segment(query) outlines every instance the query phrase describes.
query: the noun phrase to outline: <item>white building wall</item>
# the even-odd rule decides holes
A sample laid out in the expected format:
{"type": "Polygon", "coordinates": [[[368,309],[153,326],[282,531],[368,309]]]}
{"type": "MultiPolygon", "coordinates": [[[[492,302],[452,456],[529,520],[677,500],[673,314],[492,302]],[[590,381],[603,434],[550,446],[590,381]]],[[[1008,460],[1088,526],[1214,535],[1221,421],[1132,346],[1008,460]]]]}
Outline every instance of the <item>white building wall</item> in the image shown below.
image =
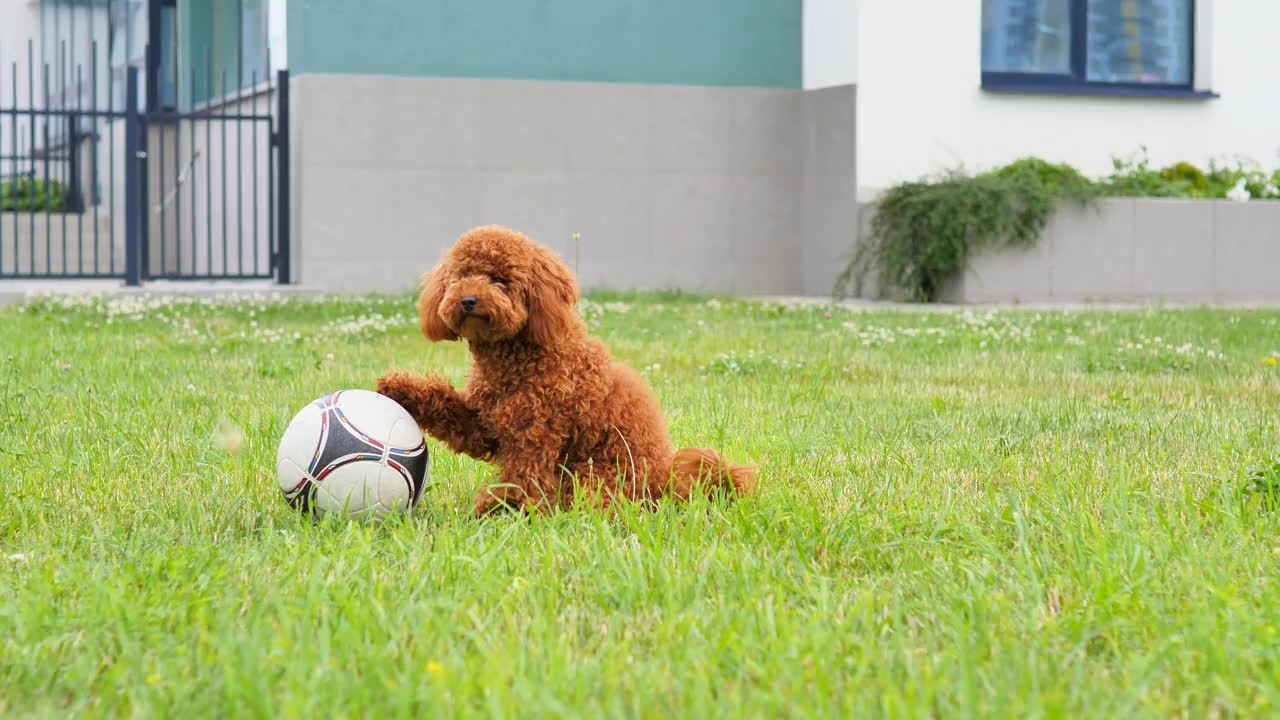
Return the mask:
{"type": "Polygon", "coordinates": [[[858,56],[857,49],[858,8],[859,0],[803,0],[803,81],[805,90],[852,84],[856,81],[858,56]]]}
{"type": "Polygon", "coordinates": [[[805,21],[805,85],[850,77],[857,83],[858,179],[863,200],[890,184],[958,167],[977,171],[1030,154],[1070,163],[1095,176],[1110,172],[1113,155],[1132,156],[1145,145],[1154,164],[1186,160],[1205,166],[1211,159],[1248,158],[1269,167],[1280,165],[1280,85],[1274,72],[1280,57],[1280,3],[1275,0],[1199,0],[1196,83],[1221,95],[1207,100],[1140,97],[1102,97],[996,94],[980,88],[981,0],[921,0],[911,3],[881,0],[808,0],[805,21]]]}
{"type": "MultiPolygon", "coordinates": [[[[31,0],[0,0],[0,95],[4,104],[11,105],[13,96],[12,75],[13,63],[17,63],[20,75],[18,90],[20,106],[26,107],[29,93],[26,76],[29,38],[38,43],[40,32],[40,11],[38,2],[31,0]]],[[[15,135],[20,138],[19,151],[25,151],[28,145],[29,129],[25,117],[16,121],[12,116],[0,116],[0,155],[11,155],[15,135]]],[[[0,160],[0,178],[8,178],[18,170],[12,160],[0,160]]],[[[37,78],[33,94],[37,97],[36,106],[42,104],[43,89],[37,78]]],[[[40,47],[33,46],[35,57],[39,57],[40,47]]]]}
{"type": "MultiPolygon", "coordinates": [[[[24,68],[26,63],[28,37],[38,41],[40,33],[40,6],[36,0],[0,0],[0,63],[5,71],[5,79],[9,80],[9,70],[11,63],[20,59],[24,68]]],[[[39,53],[40,48],[36,47],[34,52],[39,53]]]]}

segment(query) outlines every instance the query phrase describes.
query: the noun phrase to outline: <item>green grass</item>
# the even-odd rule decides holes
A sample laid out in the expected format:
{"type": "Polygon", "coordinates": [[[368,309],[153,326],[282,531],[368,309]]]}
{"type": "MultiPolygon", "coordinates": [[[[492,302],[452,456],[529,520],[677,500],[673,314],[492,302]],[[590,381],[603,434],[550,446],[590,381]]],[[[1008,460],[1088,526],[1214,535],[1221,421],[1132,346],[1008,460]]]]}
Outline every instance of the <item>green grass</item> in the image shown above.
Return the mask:
{"type": "Polygon", "coordinates": [[[1272,716],[1280,710],[1280,521],[1265,478],[1280,458],[1280,367],[1280,312],[1235,310],[860,312],[666,296],[598,295],[583,309],[590,326],[654,383],[678,444],[710,445],[763,465],[761,494],[736,504],[708,501],[609,519],[587,510],[534,519],[471,520],[470,497],[492,469],[433,447],[433,485],[412,517],[382,524],[308,521],[285,505],[274,479],[275,442],[297,408],[333,388],[368,387],[388,367],[435,368],[460,382],[469,359],[460,344],[428,345],[416,333],[410,297],[202,303],[150,300],[47,301],[0,309],[0,716],[268,717],[497,716],[544,717],[1135,717],[1272,716]]]}

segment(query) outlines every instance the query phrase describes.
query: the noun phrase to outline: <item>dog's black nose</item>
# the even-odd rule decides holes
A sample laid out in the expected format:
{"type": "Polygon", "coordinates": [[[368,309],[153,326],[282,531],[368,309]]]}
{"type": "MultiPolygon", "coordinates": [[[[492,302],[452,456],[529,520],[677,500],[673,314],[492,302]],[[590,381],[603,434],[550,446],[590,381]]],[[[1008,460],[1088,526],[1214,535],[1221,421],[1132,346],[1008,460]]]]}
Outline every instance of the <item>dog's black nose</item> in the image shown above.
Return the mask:
{"type": "Polygon", "coordinates": [[[476,307],[477,299],[475,296],[465,296],[460,301],[463,309],[468,312],[472,311],[476,307]]]}

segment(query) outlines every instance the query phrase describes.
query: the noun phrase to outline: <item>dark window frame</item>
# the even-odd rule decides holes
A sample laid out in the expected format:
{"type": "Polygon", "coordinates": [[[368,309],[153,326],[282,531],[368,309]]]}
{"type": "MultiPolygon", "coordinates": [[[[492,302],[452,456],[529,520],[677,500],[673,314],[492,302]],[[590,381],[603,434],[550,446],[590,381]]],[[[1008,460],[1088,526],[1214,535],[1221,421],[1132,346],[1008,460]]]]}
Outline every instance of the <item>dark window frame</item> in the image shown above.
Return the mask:
{"type": "Polygon", "coordinates": [[[1070,73],[1039,73],[988,71],[983,69],[981,73],[981,85],[984,90],[998,92],[1078,95],[1133,96],[1188,98],[1217,98],[1217,92],[1195,89],[1196,60],[1197,0],[1190,0],[1187,18],[1191,33],[1189,44],[1189,81],[1185,83],[1147,83],[1094,81],[1087,78],[1087,39],[1088,29],[1087,0],[1068,0],[1071,32],[1070,61],[1070,73]]]}

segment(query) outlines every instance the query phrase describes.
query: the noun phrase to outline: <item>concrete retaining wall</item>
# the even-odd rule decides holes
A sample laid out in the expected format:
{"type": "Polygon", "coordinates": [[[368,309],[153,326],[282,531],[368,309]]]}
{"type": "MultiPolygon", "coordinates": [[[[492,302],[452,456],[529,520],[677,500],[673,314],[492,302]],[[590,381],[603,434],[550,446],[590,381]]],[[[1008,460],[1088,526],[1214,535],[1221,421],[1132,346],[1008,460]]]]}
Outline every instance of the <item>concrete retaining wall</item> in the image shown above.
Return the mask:
{"type": "Polygon", "coordinates": [[[973,258],[969,269],[944,292],[943,301],[964,303],[1061,301],[1068,302],[1151,301],[1194,302],[1280,302],[1280,202],[1264,201],[1246,202],[1166,199],[1112,199],[1088,208],[1065,206],[1054,214],[1039,245],[1025,250],[1008,250],[973,258]]]}
{"type": "Polygon", "coordinates": [[[295,280],[329,292],[410,288],[462,231],[487,222],[511,225],[559,252],[577,271],[585,287],[662,288],[742,293],[829,293],[843,256],[850,252],[857,238],[853,86],[809,92],[784,89],[309,74],[294,78],[295,280]],[[582,234],[576,254],[572,234],[582,234]]]}

